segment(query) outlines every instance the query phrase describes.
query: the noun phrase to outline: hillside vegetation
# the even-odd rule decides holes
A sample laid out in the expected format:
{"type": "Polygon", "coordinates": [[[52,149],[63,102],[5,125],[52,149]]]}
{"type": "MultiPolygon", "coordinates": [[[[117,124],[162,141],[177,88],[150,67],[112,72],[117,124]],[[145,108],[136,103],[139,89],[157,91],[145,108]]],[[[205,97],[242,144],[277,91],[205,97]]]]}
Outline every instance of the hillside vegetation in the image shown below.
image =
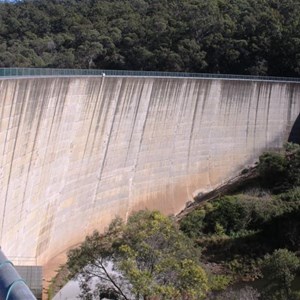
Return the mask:
{"type": "MultiPolygon", "coordinates": [[[[300,274],[300,146],[289,143],[281,153],[266,153],[261,156],[257,168],[257,175],[237,187],[236,191],[229,195],[221,195],[218,199],[204,203],[177,223],[174,218],[168,218],[156,211],[141,211],[133,213],[125,223],[119,218],[114,219],[104,234],[94,232],[77,248],[69,251],[67,263],[64,267],[68,275],[65,280],[76,278],[80,287],[80,299],[98,299],[102,297],[119,300],[246,300],[300,300],[300,286],[294,283],[296,276],[300,274]]],[[[54,280],[52,291],[56,288],[58,280],[54,280]]]]}
{"type": "MultiPolygon", "coordinates": [[[[221,196],[217,200],[205,203],[199,208],[188,215],[181,221],[180,227],[202,250],[202,261],[211,267],[213,272],[232,277],[232,282],[247,281],[252,281],[260,278],[260,297],[253,299],[269,300],[285,300],[300,299],[300,289],[299,284],[293,286],[294,279],[300,270],[299,252],[300,248],[300,146],[292,144],[288,144],[282,153],[266,153],[261,156],[257,168],[257,177],[249,182],[244,183],[244,187],[231,195],[221,196]]],[[[254,298],[233,298],[233,291],[226,291],[216,299],[252,299],[254,298]]]]}
{"type": "Polygon", "coordinates": [[[13,2],[0,2],[0,67],[33,67],[90,68],[201,72],[289,76],[298,76],[300,72],[300,0],[131,0],[25,0],[13,2]]]}

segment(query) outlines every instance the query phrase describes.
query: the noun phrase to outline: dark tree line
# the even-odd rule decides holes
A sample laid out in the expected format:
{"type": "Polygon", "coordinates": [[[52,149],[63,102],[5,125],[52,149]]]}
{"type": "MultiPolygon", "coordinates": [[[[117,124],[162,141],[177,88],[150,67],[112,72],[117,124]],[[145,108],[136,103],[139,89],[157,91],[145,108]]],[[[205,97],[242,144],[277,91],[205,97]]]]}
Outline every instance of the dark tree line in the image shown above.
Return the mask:
{"type": "Polygon", "coordinates": [[[300,72],[300,0],[144,0],[25,0],[12,2],[0,2],[0,67],[49,67],[72,68],[95,68],[172,71],[204,72],[288,76],[298,76],[300,72]]]}

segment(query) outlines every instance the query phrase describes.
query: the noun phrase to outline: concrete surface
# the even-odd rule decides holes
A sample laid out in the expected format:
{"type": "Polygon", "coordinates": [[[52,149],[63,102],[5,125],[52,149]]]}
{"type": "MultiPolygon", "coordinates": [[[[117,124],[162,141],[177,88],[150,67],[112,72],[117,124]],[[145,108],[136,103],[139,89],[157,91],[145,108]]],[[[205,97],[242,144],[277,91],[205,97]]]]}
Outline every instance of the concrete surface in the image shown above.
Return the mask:
{"type": "Polygon", "coordinates": [[[144,208],[156,208],[167,214],[175,214],[185,207],[185,203],[191,200],[196,193],[210,190],[241,170],[245,164],[254,162],[263,150],[281,147],[288,138],[292,127],[300,112],[300,83],[175,78],[111,77],[78,77],[74,78],[44,78],[0,79],[0,243],[7,256],[17,264],[35,260],[38,265],[44,265],[73,245],[81,241],[96,228],[102,231],[117,214],[125,218],[133,211],[144,208]]]}

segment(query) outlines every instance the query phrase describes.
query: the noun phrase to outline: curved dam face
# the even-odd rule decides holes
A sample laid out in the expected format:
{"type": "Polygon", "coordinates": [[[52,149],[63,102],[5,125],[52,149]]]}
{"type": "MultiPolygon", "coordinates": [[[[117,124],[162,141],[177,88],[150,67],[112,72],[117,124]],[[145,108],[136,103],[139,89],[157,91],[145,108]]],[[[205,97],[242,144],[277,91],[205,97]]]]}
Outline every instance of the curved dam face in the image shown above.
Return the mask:
{"type": "Polygon", "coordinates": [[[254,162],[263,150],[281,147],[287,139],[300,111],[300,83],[174,78],[112,77],[60,77],[54,78],[24,78],[0,80],[0,215],[1,245],[6,254],[17,262],[32,258],[39,264],[44,264],[56,255],[82,240],[96,228],[103,230],[116,215],[127,217],[130,212],[143,208],[155,208],[171,215],[180,211],[196,192],[208,191],[237,174],[245,164],[254,162]]]}

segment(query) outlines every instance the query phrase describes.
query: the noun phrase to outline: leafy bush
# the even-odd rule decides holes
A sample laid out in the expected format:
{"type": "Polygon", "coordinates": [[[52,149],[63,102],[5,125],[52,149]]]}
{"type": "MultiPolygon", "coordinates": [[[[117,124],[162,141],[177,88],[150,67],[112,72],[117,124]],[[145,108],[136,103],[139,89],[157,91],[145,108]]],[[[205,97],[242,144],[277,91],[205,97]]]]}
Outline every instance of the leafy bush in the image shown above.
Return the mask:
{"type": "Polygon", "coordinates": [[[234,234],[239,232],[257,230],[261,229],[262,225],[269,221],[275,216],[287,210],[283,210],[281,202],[275,202],[272,198],[264,199],[242,195],[237,195],[233,197],[223,197],[217,202],[215,210],[210,213],[207,213],[205,219],[206,228],[207,232],[215,232],[216,224],[221,225],[224,229],[226,234],[234,235],[234,234]]]}
{"type": "Polygon", "coordinates": [[[232,280],[232,277],[227,275],[211,275],[213,276],[209,277],[210,286],[212,291],[222,291],[226,289],[232,280]]]}
{"type": "Polygon", "coordinates": [[[182,220],[180,223],[180,228],[185,234],[191,238],[195,238],[199,237],[204,234],[203,233],[204,223],[205,214],[206,214],[204,209],[199,209],[195,210],[189,214],[184,218],[182,220]]]}
{"type": "Polygon", "coordinates": [[[262,183],[265,187],[269,188],[274,192],[279,192],[285,189],[287,174],[287,162],[284,155],[279,153],[274,153],[268,152],[260,156],[258,168],[262,183]]]}
{"type": "Polygon", "coordinates": [[[205,219],[205,232],[210,233],[215,233],[217,228],[221,226],[224,230],[226,234],[230,234],[232,232],[236,232],[242,229],[246,229],[249,221],[249,215],[245,207],[238,202],[236,197],[227,196],[220,199],[214,204],[216,208],[212,211],[206,214],[205,219]]]}
{"type": "Polygon", "coordinates": [[[244,232],[258,230],[267,222],[277,215],[288,211],[288,205],[281,201],[274,201],[271,197],[261,198],[245,195],[237,195],[233,196],[227,196],[213,202],[210,206],[206,206],[201,209],[198,209],[192,212],[183,219],[180,224],[180,229],[191,238],[200,238],[206,234],[216,234],[221,235],[226,234],[233,237],[240,232],[244,232]]]}
{"type": "Polygon", "coordinates": [[[287,144],[284,153],[267,152],[260,156],[258,168],[262,184],[266,187],[271,189],[273,193],[279,193],[287,191],[289,189],[296,187],[300,185],[300,146],[292,144],[287,144]]]}
{"type": "Polygon", "coordinates": [[[296,202],[300,201],[300,187],[295,187],[295,188],[288,191],[287,192],[280,195],[279,194],[279,199],[283,200],[281,201],[292,202],[296,202]]]}
{"type": "Polygon", "coordinates": [[[291,289],[291,285],[296,275],[296,273],[300,266],[300,262],[298,257],[293,253],[285,249],[274,250],[274,253],[271,255],[266,255],[263,262],[262,269],[263,276],[266,281],[265,287],[263,293],[263,299],[269,300],[289,300],[293,299],[293,294],[291,289]]]}

